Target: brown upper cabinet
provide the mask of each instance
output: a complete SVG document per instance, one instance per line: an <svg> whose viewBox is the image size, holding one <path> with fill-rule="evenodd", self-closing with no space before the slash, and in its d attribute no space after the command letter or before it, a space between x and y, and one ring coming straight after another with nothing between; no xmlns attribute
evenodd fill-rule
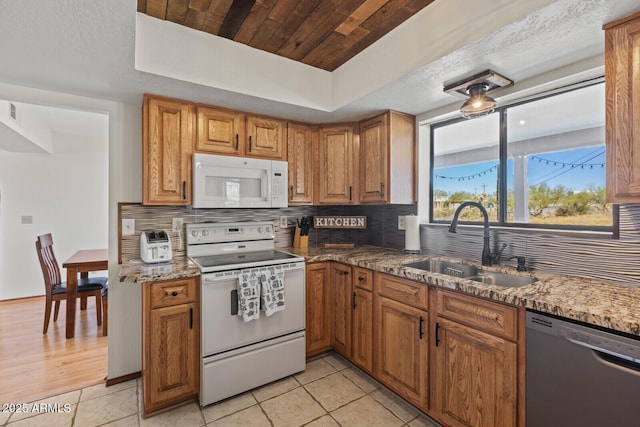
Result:
<svg viewBox="0 0 640 427"><path fill-rule="evenodd" d="M358 198L358 163L357 159L358 147L357 124L340 124L338 125L324 126L319 129L318 144L318 162L317 185L318 191L317 204L342 205L357 204Z"/></svg>
<svg viewBox="0 0 640 427"><path fill-rule="evenodd" d="M640 12L628 17L605 25L605 66L606 88L606 136L607 160L606 179L607 203L640 203L640 78Z"/></svg>
<svg viewBox="0 0 640 427"><path fill-rule="evenodd" d="M234 156L242 156L288 161L288 203L294 205L415 204L416 173L415 168L415 116L389 111L358 123L345 123L317 126L294 123L268 117L249 115L243 112L145 94L143 105L143 205L190 205L192 196L191 155L195 152Z"/></svg>
<svg viewBox="0 0 640 427"><path fill-rule="evenodd" d="M191 205L191 155L193 151L193 109L192 104L178 100L145 95L143 102L143 205Z"/></svg>
<svg viewBox="0 0 640 427"><path fill-rule="evenodd" d="M371 203L380 204L390 203L399 204L411 204L415 202L415 116L390 111L373 118L360 122L359 160L360 165L359 202L365 204Z"/></svg>
<svg viewBox="0 0 640 427"><path fill-rule="evenodd" d="M286 144L286 122L271 118L247 115L241 112L200 105L197 108L197 128L196 151L215 154L265 158L277 160L286 160L287 155Z"/></svg>
<svg viewBox="0 0 640 427"><path fill-rule="evenodd" d="M197 128L196 151L228 155L241 155L244 151L246 137L245 136L245 118L243 114L233 111L203 106L197 106Z"/></svg>
<svg viewBox="0 0 640 427"><path fill-rule="evenodd" d="M314 139L317 134L317 130L313 127L299 124L289 123L287 131L288 167L288 197L289 205L309 205L313 204L313 187Z"/></svg>

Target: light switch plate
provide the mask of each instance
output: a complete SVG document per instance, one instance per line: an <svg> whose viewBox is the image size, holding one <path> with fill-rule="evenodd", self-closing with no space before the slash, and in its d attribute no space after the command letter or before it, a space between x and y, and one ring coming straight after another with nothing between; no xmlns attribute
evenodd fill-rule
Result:
<svg viewBox="0 0 640 427"><path fill-rule="evenodd" d="M183 223L184 223L183 218L173 218L172 223L172 231L175 232L180 232L182 231Z"/></svg>
<svg viewBox="0 0 640 427"><path fill-rule="evenodd" d="M280 216L279 219L279 227L282 228L288 228L288 220L287 216Z"/></svg>
<svg viewBox="0 0 640 427"><path fill-rule="evenodd" d="M404 230L406 229L406 225L405 216L398 216L398 230Z"/></svg>
<svg viewBox="0 0 640 427"><path fill-rule="evenodd" d="M123 236L127 236L134 235L135 233L135 219L122 219L122 234Z"/></svg>

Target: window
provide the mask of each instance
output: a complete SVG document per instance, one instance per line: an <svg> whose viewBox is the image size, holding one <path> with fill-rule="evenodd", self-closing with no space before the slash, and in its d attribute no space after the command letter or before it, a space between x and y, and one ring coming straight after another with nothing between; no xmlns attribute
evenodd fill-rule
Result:
<svg viewBox="0 0 640 427"><path fill-rule="evenodd" d="M613 223L612 207L605 203L605 147L604 142L605 106L604 83L600 80L550 95L499 108L492 114L473 120L458 119L431 126L431 222L447 222L452 219L456 208L465 200L479 201L487 210L491 221L500 225L599 230L611 230ZM461 213L461 220L472 222L482 221L480 210L469 208Z"/></svg>

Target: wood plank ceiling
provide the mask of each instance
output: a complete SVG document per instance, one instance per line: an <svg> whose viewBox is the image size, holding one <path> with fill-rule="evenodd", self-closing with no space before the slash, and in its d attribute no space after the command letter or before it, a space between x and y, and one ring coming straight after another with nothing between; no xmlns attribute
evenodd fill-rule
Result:
<svg viewBox="0 0 640 427"><path fill-rule="evenodd" d="M222 37L322 69L333 71L432 2L434 0L138 0L138 11L147 15L172 22Z"/></svg>

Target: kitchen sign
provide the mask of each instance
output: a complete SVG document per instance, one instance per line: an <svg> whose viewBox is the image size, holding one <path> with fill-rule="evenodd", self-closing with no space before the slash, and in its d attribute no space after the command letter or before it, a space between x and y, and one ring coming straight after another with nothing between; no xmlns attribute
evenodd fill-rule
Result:
<svg viewBox="0 0 640 427"><path fill-rule="evenodd" d="M366 216L314 216L314 228L350 229L362 229L366 228Z"/></svg>

